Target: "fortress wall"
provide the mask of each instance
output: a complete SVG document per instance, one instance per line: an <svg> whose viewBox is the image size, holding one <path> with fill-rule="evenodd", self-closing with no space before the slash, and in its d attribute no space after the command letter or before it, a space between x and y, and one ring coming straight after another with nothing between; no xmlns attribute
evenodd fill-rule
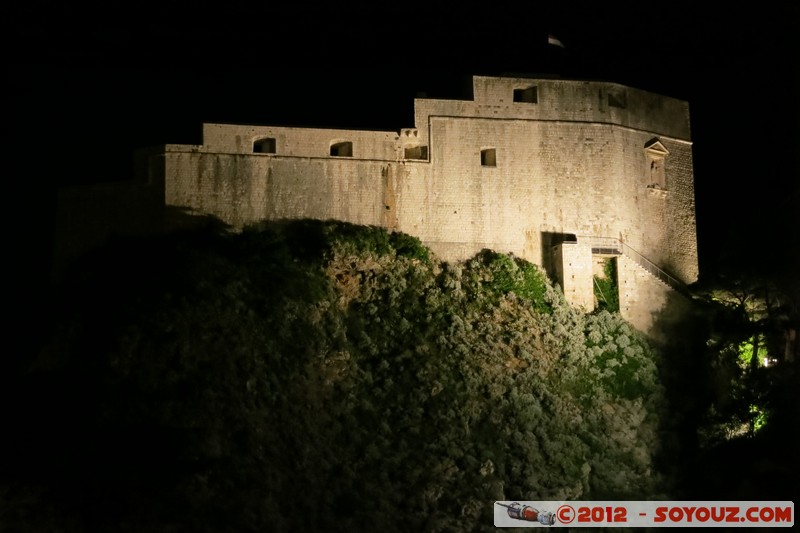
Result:
<svg viewBox="0 0 800 533"><path fill-rule="evenodd" d="M697 271L690 150L689 144L662 139L670 148L667 171L672 189L666 197L652 194L647 188L645 146L653 134L602 124L575 122L432 117L430 162L361 161L356 158L302 158L260 154L236 155L203 153L204 147L183 147L190 151L172 159L168 175L175 177L167 189L167 204L189 206L238 226L262 218L307 217L340 219L356 223L385 225L419 237L445 260L466 259L484 247L513 253L541 265L550 262L548 244L542 233L569 233L620 238L647 258L662 266L681 249L684 254L672 260L670 271L679 276ZM492 147L496 152L496 166L481 166L481 150ZM334 129L308 135L316 144ZM416 130L405 130L410 138Z"/></svg>
<svg viewBox="0 0 800 533"><path fill-rule="evenodd" d="M624 166L625 182L629 185L622 200L627 203L625 210L632 219L629 229L620 236L627 245L654 263L661 264L662 260L668 253L669 248L666 235L668 216L666 200L660 193L648 189L650 182L650 164L646 156L645 145L656 136L651 132L624 130L621 134L621 158Z"/></svg>
<svg viewBox="0 0 800 533"><path fill-rule="evenodd" d="M591 247L573 243L564 243L553 247L555 277L561 288L568 303L587 312L594 310L593 263Z"/></svg>
<svg viewBox="0 0 800 533"><path fill-rule="evenodd" d="M651 329L658 315L666 306L669 296L673 292L669 287L652 276L629 258L623 255L618 258L618 278L620 309L620 314L637 328L642 331L647 331Z"/></svg>
<svg viewBox="0 0 800 533"><path fill-rule="evenodd" d="M640 331L647 332L650 337L659 341L666 341L665 332L669 331L667 326L688 310L691 304L689 300L647 273L629 258L623 255L618 258L618 274L620 309L620 315Z"/></svg>
<svg viewBox="0 0 800 533"><path fill-rule="evenodd" d="M165 200L167 205L190 208L194 211L215 216L236 227L264 219L295 218L337 219L354 223L376 225L387 221L383 199L384 185L388 178L390 163L349 159L327 159L264 157L257 155L242 155L172 151L166 156L167 175L171 176L166 185Z"/></svg>
<svg viewBox="0 0 800 533"><path fill-rule="evenodd" d="M165 171L168 178L165 185L165 205L187 208L191 208L195 212L214 216L231 225L239 226L265 217L265 178L268 159L242 155L216 154L171 151L166 154Z"/></svg>
<svg viewBox="0 0 800 533"><path fill-rule="evenodd" d="M513 250L522 247L523 257L541 263L541 231L576 233L620 238L645 256L688 282L696 278L697 266L688 103L612 83L518 78L474 77L474 101L415 99L415 120L422 136L426 128L432 156L433 187L417 199L428 206L427 213L415 213L408 232L423 231L430 240L444 240L459 227L462 240L506 242L488 223L506 228ZM497 145L498 168L492 170L511 194L511 205L505 205L500 214L485 197L489 182L465 178L471 173L475 176L476 138L486 146ZM649 190L645 144L657 137L672 154L665 161L669 192L665 195ZM513 89L537 85L537 103L513 102ZM472 121L481 125L465 132L439 128L438 121ZM493 125L494 120L507 124L518 121L538 124L538 133ZM461 207L469 226L460 225L459 218L439 220L450 206ZM480 208L455 198L458 189L468 196L478 190ZM513 155L503 163L514 167L501 169L501 150ZM527 221L506 215L514 212L526 212ZM434 219L436 228L424 229L425 223ZM469 150L460 150L466 144L472 143ZM507 136L517 136L516 141L508 141ZM488 169L476 170L484 176Z"/></svg>
<svg viewBox="0 0 800 533"><path fill-rule="evenodd" d="M546 268L560 281L570 302L590 310L593 306L592 255L589 245L562 243L568 234L618 238L669 273L690 284L698 275L694 193L688 103L611 83L547 79L474 77L474 100L415 99L415 127L391 132L217 124L203 125L203 145L170 145L140 152L136 186L66 192L60 196L56 258L72 256L115 231L138 231L134 206L152 206L153 216L147 215L150 230L161 225L164 205L218 217L236 228L263 219L300 218L333 219L400 230L420 238L444 261L467 259L483 248L514 254ZM680 297L624 255L618 261L621 313L639 329L650 332L662 318L672 316ZM352 142L352 149L332 154L331 144L338 142ZM514 102L514 90L535 87L523 95L527 101ZM494 150L492 160L481 161L481 151ZM271 140L254 150L254 141L266 138ZM83 244L71 237L83 234Z"/></svg>
<svg viewBox="0 0 800 533"><path fill-rule="evenodd" d="M395 160L402 156L398 153L399 145L399 136L397 132L357 130L300 128L265 126L250 126L219 124L203 124L203 144L200 150L205 152L220 153L253 154L253 141L266 137L275 138L276 155L307 157L330 157L330 147L333 142L348 141L353 142L353 152L351 157L355 159L374 159ZM270 157L266 154L256 154L262 157Z"/></svg>
<svg viewBox="0 0 800 533"><path fill-rule="evenodd" d="M430 172L424 187L417 186L403 192L408 197L401 215L401 230L420 236L424 242L447 242L454 241L495 243L500 250L507 249L537 264L542 264L542 232L569 233L618 237L622 234L630 234L639 222L634 183L629 183L619 154L624 152L624 136L612 127L595 124L436 118L432 120L432 139L431 164L418 172ZM496 148L497 167L481 167L480 150L486 147Z"/></svg>
<svg viewBox="0 0 800 533"><path fill-rule="evenodd" d="M663 198L650 195L646 188L644 146L653 134L605 125L563 122L501 121L481 119L436 117L431 120L432 145L430 165L409 166L412 178L402 190L404 201L399 216L402 230L418 236L426 243L480 243L477 248L492 245L500 251L510 251L542 265L542 232L567 233L621 238L646 257L656 262L670 256L673 246L667 231L671 224L687 222L673 234L691 242L694 230L693 212L676 215ZM496 167L480 166L480 150L487 147L496 148ZM684 173L680 176L682 198L690 198L691 176ZM676 153L686 153L686 144L675 143Z"/></svg>
<svg viewBox="0 0 800 533"><path fill-rule="evenodd" d="M271 219L280 218L296 218L335 219L363 225L380 225L383 220L383 213L386 209L383 200L384 183L389 171L389 163L346 160L310 160L290 158L273 158L264 178L266 185L266 217Z"/></svg>
<svg viewBox="0 0 800 533"><path fill-rule="evenodd" d="M402 188L403 200L400 215L400 229L419 236L425 243L437 243L438 249L466 250L454 253L458 256L492 246L495 250L524 255L524 233L527 208L523 199L532 196L532 150L517 149L530 135L524 123L436 118L432 123L431 164L408 165L411 186ZM497 157L496 166L481 166L481 148L495 148Z"/></svg>
<svg viewBox="0 0 800 533"><path fill-rule="evenodd" d="M554 272L573 305L593 308L591 248L570 243L552 247L568 234L619 238L643 256L688 283L696 279L697 267L691 144L688 140L688 106L683 102L608 83L518 79L475 78L475 101L416 99L415 108L417 126L394 133L246 126L206 125L204 146L168 146L166 200L168 205L182 205L217 216L236 226L264 218L300 218L335 219L396 229L417 236L444 261L466 260L484 247L521 256ZM619 258L621 313L645 332L655 324L653 312L673 296L668 288L626 257ZM664 187L653 188L652 154L664 154ZM513 88L537 85L537 102L513 102ZM274 139L274 154L252 153L252 140L266 136ZM353 156L330 157L330 142L353 141ZM412 152L417 160L404 160L404 148L422 145L429 150ZM481 151L494 149L494 162L481 162Z"/></svg>
<svg viewBox="0 0 800 533"><path fill-rule="evenodd" d="M671 151L666 161L667 187L666 208L668 218L666 230L669 250L663 259L663 266L686 284L694 283L699 277L696 231L696 217L693 167L691 145L665 140L664 144Z"/></svg>
<svg viewBox="0 0 800 533"><path fill-rule="evenodd" d="M542 188L537 194L543 198L539 208L542 227L548 231L594 236L617 236L629 232L635 223L635 201L631 186L627 180L620 154L624 153L624 136L614 127L603 125L576 123L545 122L540 125L541 133L539 162Z"/></svg>
<svg viewBox="0 0 800 533"><path fill-rule="evenodd" d="M657 137L669 152L665 159L666 173L666 191L650 189L649 163L643 146L656 136L652 133L619 128L616 133L620 138L618 146L622 177L617 183L624 185L615 189L612 202L618 204L617 213L609 213L612 217L628 219L618 235L612 232L605 235L621 238L625 243L648 259L686 283L694 281L697 275L696 224L695 218L691 148L690 143L665 137Z"/></svg>

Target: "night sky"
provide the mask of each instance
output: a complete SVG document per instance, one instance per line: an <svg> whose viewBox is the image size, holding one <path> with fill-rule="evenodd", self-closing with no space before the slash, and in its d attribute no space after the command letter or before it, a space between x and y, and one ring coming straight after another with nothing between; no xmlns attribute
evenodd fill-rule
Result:
<svg viewBox="0 0 800 533"><path fill-rule="evenodd" d="M713 269L722 253L740 246L743 260L774 266L797 260L798 236L799 171L798 44L800 13L794 3L758 2L746 10L726 5L724 12L694 1L694 7L681 8L679 3L594 2L554 8L543 2L520 2L512 10L494 2L470 8L438 8L426 3L309 6L293 3L288 7L231 1L214 10L180 2L144 3L123 10L98 1L78 7L30 1L13 4L7 104L11 145L9 180L12 218L23 224L11 228L23 277L47 273L56 187L131 178L134 148L167 143L199 143L203 121L394 130L413 126L413 98L421 92L430 97L461 98L472 74L559 73L564 77L608 80L688 100L692 115L701 271ZM547 33L557 36L567 47L558 62L548 52ZM783 243L781 253L770 253L772 243Z"/></svg>

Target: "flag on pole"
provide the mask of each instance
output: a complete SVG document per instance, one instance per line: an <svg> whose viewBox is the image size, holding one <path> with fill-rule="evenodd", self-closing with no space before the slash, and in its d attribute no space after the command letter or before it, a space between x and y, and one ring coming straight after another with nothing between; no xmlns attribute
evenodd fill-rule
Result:
<svg viewBox="0 0 800 533"><path fill-rule="evenodd" d="M548 44L551 45L557 46L563 48L565 48L564 44L557 38L551 34L549 35L548 36Z"/></svg>

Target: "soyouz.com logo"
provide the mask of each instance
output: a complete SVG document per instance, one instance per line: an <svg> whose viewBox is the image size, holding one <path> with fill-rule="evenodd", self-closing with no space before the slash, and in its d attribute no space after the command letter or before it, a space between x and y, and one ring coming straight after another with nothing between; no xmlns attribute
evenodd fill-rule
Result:
<svg viewBox="0 0 800 533"><path fill-rule="evenodd" d="M494 507L494 526L499 527L718 527L792 527L794 523L794 503L790 501L514 501L504 502L496 501Z"/></svg>

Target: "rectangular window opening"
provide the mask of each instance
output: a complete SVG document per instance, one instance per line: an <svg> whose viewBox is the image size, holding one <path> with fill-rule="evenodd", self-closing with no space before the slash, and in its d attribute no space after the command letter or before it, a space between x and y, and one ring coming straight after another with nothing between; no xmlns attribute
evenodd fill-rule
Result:
<svg viewBox="0 0 800 533"><path fill-rule="evenodd" d="M481 150L481 166L496 167L496 149L491 148Z"/></svg>
<svg viewBox="0 0 800 533"><path fill-rule="evenodd" d="M533 86L525 88L514 89L513 94L513 101L521 103L538 103L538 91L537 86Z"/></svg>
<svg viewBox="0 0 800 533"><path fill-rule="evenodd" d="M404 151L404 159L414 159L423 160L428 158L428 146L415 146L413 147L406 147Z"/></svg>
<svg viewBox="0 0 800 533"><path fill-rule="evenodd" d="M265 138L254 141L253 146L253 153L265 153L272 154L276 153L276 138Z"/></svg>

